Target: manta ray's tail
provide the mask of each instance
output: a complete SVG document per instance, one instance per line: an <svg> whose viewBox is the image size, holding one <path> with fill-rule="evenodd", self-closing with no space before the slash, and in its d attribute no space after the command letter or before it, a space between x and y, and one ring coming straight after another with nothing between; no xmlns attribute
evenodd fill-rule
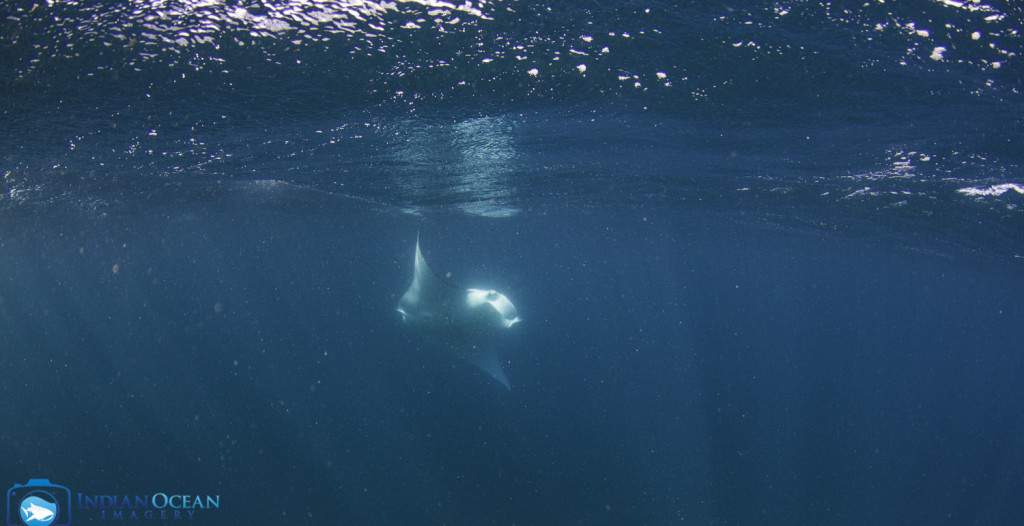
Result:
<svg viewBox="0 0 1024 526"><path fill-rule="evenodd" d="M497 352L493 350L482 352L467 356L466 359L491 376L503 384L509 390L511 389L509 381L503 371Z"/></svg>

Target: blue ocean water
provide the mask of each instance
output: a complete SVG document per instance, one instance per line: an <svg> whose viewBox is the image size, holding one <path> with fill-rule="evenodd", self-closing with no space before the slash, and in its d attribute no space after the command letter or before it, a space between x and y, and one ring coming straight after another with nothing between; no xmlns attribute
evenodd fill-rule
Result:
<svg viewBox="0 0 1024 526"><path fill-rule="evenodd" d="M1022 10L1014 1L709 2L167 1L28 2L0 7L0 489L44 478L82 495L220 495L220 506L170 523L393 524L1009 524L1024 522L1024 346L1024 98ZM394 310L411 279L417 234L433 268L461 286L495 288L513 300L523 321L510 330L502 356L511 391L472 365L422 342ZM72 522L159 522L76 505Z"/></svg>

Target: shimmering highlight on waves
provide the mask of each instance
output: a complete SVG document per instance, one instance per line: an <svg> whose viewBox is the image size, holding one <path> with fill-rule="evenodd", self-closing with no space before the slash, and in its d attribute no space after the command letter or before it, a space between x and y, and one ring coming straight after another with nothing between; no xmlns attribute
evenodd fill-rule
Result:
<svg viewBox="0 0 1024 526"><path fill-rule="evenodd" d="M1010 191L1015 191L1019 194L1024 194L1024 185L1016 183L1005 183L988 186L990 187L972 187L962 188L958 190L961 193L970 196L982 197L985 196L1000 196Z"/></svg>
<svg viewBox="0 0 1024 526"><path fill-rule="evenodd" d="M11 78L60 87L72 79L117 80L132 72L163 77L152 87L187 85L196 74L207 74L202 91L229 91L241 85L273 81L288 87L296 101L322 96L353 104L392 102L414 106L425 100L468 98L523 102L630 96L649 108L709 103L732 109L746 103L735 95L755 87L767 96L784 95L802 103L822 101L821 90L847 89L836 84L925 71L942 77L950 85L934 91L961 90L976 95L1007 89L1017 93L1022 26L998 7L981 1L935 0L922 6L872 0L853 10L832 2L778 2L738 7L702 2L679 6L622 2L550 2L406 0L392 1L332 0L239 1L229 5L211 0L136 1L123 5L99 1L51 1L46 5L15 9L4 20L3 43L12 46ZM930 93L911 93L917 99Z"/></svg>
<svg viewBox="0 0 1024 526"><path fill-rule="evenodd" d="M405 202L407 213L418 214L431 202L441 201L469 215L489 217L508 217L518 214L520 210L512 204L517 197L515 180L517 151L513 134L514 120L507 117L481 117L450 123L434 123L406 120L393 124L384 134L391 136L388 156L393 164L393 172L387 175L394 190L393 198Z"/></svg>
<svg viewBox="0 0 1024 526"><path fill-rule="evenodd" d="M16 10L10 21L29 22L38 17L47 23L50 39L41 39L33 45L40 51L51 51L56 56L67 59L81 56L83 46L98 44L106 48L128 50L135 56L119 66L137 68L152 60L168 65L180 63L216 69L226 61L217 54L222 45L255 46L278 40L296 46L326 42L338 34L353 38L349 52L386 52L384 37L390 31L429 24L440 26L463 23L462 18L489 19L484 11L486 0L458 4L435 0L400 0L388 2L357 0L295 0L280 2L242 2L230 5L215 0L171 1L134 1L127 5L104 2L62 1L49 0L48 5ZM29 74L45 61L31 60L22 74ZM276 61L275 54L285 51L269 48L266 59Z"/></svg>

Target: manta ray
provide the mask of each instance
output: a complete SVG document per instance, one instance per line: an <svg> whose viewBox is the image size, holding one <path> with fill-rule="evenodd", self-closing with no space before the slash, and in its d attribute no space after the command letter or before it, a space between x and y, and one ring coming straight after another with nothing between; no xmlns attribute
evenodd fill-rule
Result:
<svg viewBox="0 0 1024 526"><path fill-rule="evenodd" d="M427 340L472 363L510 389L510 384L502 369L498 353L498 343L511 327L520 321L516 308L506 296L494 290L464 289L450 283L431 269L422 254L417 236L412 284L400 299L397 310L402 316L403 321L414 329Z"/></svg>

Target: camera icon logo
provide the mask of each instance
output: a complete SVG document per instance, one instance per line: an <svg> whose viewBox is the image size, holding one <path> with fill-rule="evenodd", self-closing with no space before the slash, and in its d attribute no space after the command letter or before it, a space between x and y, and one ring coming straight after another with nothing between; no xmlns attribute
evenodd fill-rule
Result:
<svg viewBox="0 0 1024 526"><path fill-rule="evenodd" d="M66 487L54 484L46 479L30 479L25 485L16 484L7 491L7 511L6 522L7 526L66 526L70 524L70 491Z"/></svg>

